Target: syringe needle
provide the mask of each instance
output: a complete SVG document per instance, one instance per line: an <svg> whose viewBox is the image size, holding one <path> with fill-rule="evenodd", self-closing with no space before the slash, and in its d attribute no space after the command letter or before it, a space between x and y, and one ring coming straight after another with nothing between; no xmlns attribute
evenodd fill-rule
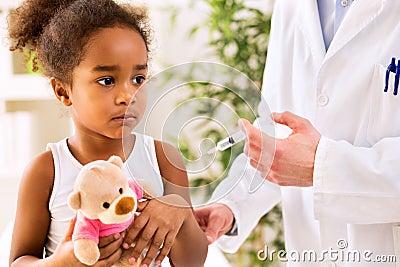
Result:
<svg viewBox="0 0 400 267"><path fill-rule="evenodd" d="M217 151L217 148L215 147L213 148L209 150L208 150L207 154L210 154L208 155L213 154Z"/></svg>

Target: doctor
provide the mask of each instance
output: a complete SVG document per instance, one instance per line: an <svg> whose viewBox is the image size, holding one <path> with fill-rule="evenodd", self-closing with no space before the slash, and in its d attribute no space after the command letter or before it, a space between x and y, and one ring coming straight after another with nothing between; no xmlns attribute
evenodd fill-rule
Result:
<svg viewBox="0 0 400 267"><path fill-rule="evenodd" d="M236 251L262 216L278 203L282 204L285 238L288 266L395 266L400 264L400 95L394 95L395 73L389 73L388 91L384 92L387 65L393 56L400 60L400 0L317 0L277 0L275 4L262 92L274 113L273 118L277 125L276 139L264 134L260 137L260 132L246 121L242 121L242 126L247 134L245 152L235 160L228 178L218 187L217 192L226 191L225 197L210 205L196 210L199 222L208 236L210 243L216 240L221 248L232 253ZM255 193L249 193L249 184L255 175L267 179ZM308 251L314 251L318 259L298 259L296 252L302 255ZM237 186L227 187L230 180L241 179ZM270 116L263 111L264 107L259 107L261 116ZM237 226L237 235L232 235ZM253 248L257 251L264 248Z"/></svg>

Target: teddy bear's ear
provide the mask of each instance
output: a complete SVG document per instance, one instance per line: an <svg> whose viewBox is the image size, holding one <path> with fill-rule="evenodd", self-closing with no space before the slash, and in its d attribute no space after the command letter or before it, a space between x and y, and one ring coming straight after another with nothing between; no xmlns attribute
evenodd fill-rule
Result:
<svg viewBox="0 0 400 267"><path fill-rule="evenodd" d="M108 159L108 163L109 162L119 167L120 168L122 168L123 164L122 159L118 156L112 155L114 156L112 156Z"/></svg>
<svg viewBox="0 0 400 267"><path fill-rule="evenodd" d="M72 209L76 210L80 209L81 205L81 201L80 194L78 191L75 191L71 193L68 198L68 204Z"/></svg>
<svg viewBox="0 0 400 267"><path fill-rule="evenodd" d="M92 165L86 169L89 171L94 171L100 173L106 170L105 166L103 166L99 164L100 165Z"/></svg>

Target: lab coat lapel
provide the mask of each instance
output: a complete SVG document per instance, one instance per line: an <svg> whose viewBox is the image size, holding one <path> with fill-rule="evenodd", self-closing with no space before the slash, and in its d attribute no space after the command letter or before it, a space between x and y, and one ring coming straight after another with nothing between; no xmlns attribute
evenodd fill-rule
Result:
<svg viewBox="0 0 400 267"><path fill-rule="evenodd" d="M332 56L355 37L355 36L369 25L379 14L383 9L384 5L386 4L387 0L355 0L344 18L333 39L327 52L326 59L330 58Z"/></svg>
<svg viewBox="0 0 400 267"><path fill-rule="evenodd" d="M305 35L306 39L308 39L311 49L311 51L317 63L321 63L325 57L326 51L322 33L317 2L316 0L300 0L305 2L302 5L302 11L300 15L302 19L301 18L302 25L301 29Z"/></svg>

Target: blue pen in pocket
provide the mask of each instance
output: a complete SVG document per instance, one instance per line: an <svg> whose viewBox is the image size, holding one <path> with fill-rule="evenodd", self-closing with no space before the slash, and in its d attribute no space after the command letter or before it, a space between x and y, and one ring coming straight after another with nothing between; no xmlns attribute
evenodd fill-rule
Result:
<svg viewBox="0 0 400 267"><path fill-rule="evenodd" d="M388 66L387 71L386 69L385 85L384 92L386 92L388 91L388 87L390 74L392 71L392 73L396 73L396 69L399 67L396 68L396 60L394 57L391 60L391 62ZM397 93L397 88L396 90L396 95Z"/></svg>
<svg viewBox="0 0 400 267"><path fill-rule="evenodd" d="M397 95L398 91L399 84L400 68L400 60L398 60L398 64L397 64L395 77L394 86L394 90L393 94L396 95Z"/></svg>

